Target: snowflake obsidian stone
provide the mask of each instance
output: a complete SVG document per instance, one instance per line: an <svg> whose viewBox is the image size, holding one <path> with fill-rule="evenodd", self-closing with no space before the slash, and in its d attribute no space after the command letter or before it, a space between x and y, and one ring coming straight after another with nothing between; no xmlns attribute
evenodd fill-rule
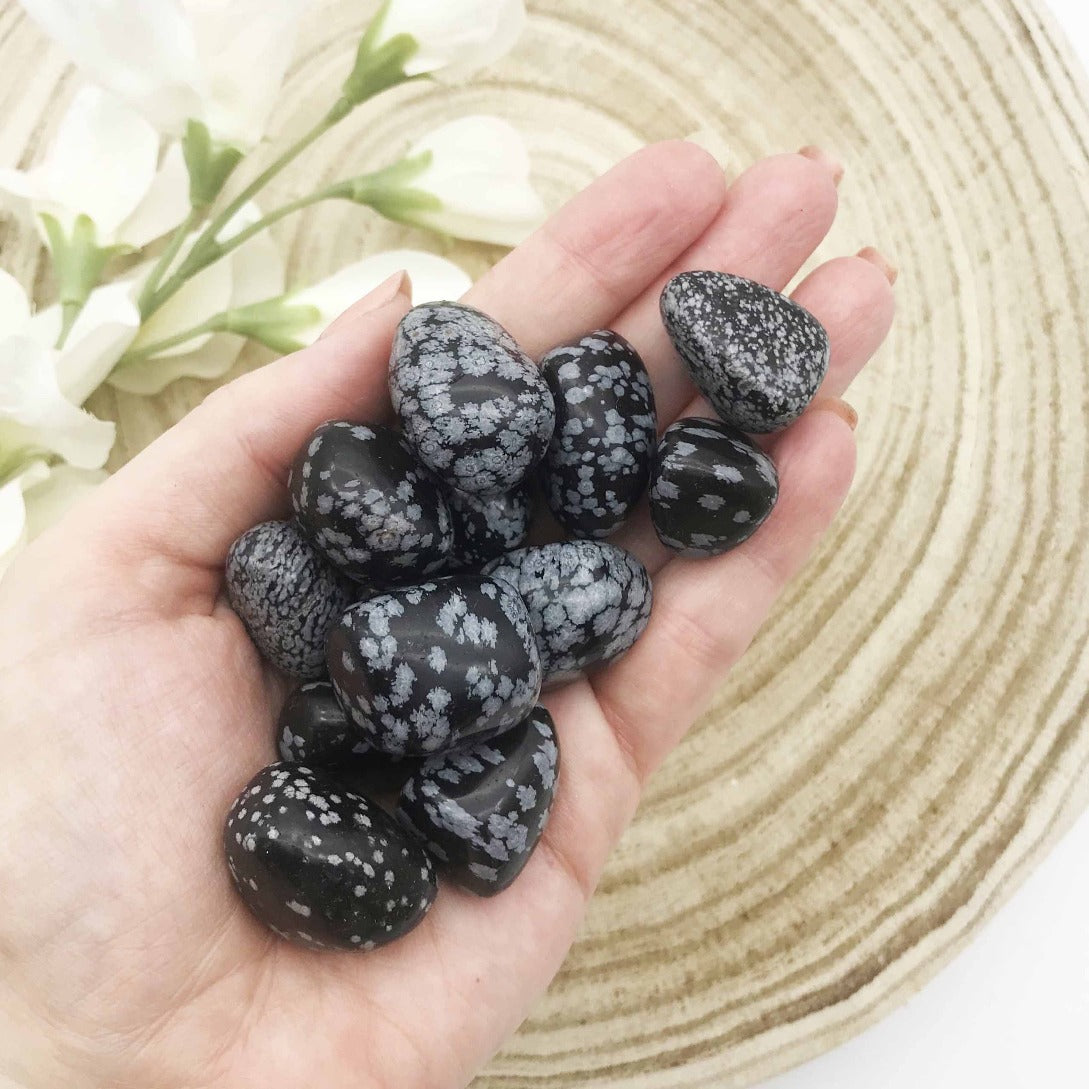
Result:
<svg viewBox="0 0 1089 1089"><path fill-rule="evenodd" d="M541 687L541 663L524 603L506 582L467 574L373 596L352 607L329 636L327 650L330 675L342 706L375 747L390 754L429 754L496 734L518 723L532 709Z"/></svg>
<svg viewBox="0 0 1089 1089"><path fill-rule="evenodd" d="M282 938L310 948L371 949L402 936L419 923L432 904L437 890L433 865L422 849L394 820L366 798L345 791L329 772L296 764L274 764L264 769L248 784L231 807L223 834L229 870L239 894L254 914Z"/></svg>
<svg viewBox="0 0 1089 1089"><path fill-rule="evenodd" d="M453 303L435 303L413 308L402 321L395 337L390 364L390 393L406 438L422 463L452 487L470 494L488 496L510 491L519 486L545 453L554 425L553 399L537 368L500 324L473 308Z"/></svg>
<svg viewBox="0 0 1089 1089"><path fill-rule="evenodd" d="M813 315L787 298L755 282L721 272L697 271L680 274L667 284L661 297L661 315L670 337L696 383L724 422L746 432L767 433L786 427L802 414L819 388L829 364L828 334Z"/></svg>
<svg viewBox="0 0 1089 1089"><path fill-rule="evenodd" d="M351 600L347 586L291 521L273 521L260 524L242 535L230 548L226 566L226 586L230 603L264 657L285 672L305 678L319 677L324 671L325 638Z"/></svg>
<svg viewBox="0 0 1089 1089"><path fill-rule="evenodd" d="M543 466L544 490L554 516L572 535L584 538L605 538L619 528L647 486L657 438L655 404L649 376L639 354L618 333L599 329L573 344L556 347L541 360L541 369L556 405L556 425Z"/></svg>
<svg viewBox="0 0 1089 1089"><path fill-rule="evenodd" d="M546 824L556 785L559 753L552 718L544 707L536 707L523 722L493 739L428 759L402 789L396 816L420 839L450 878L479 895L493 895L508 887L526 864Z"/></svg>
<svg viewBox="0 0 1089 1089"><path fill-rule="evenodd" d="M693 418L678 421L666 431L660 443L655 477L650 494L651 517L657 534L665 545L688 556L707 556L721 554L748 539L770 514L778 497L778 477L773 461L741 432L718 421Z"/></svg>
<svg viewBox="0 0 1089 1089"><path fill-rule="evenodd" d="M329 422L317 429L300 451L291 469L290 486L294 510L302 525L325 556L351 578L363 581L394 582L434 573L446 566L453 540L449 510L439 488L417 462L410 448L398 434L384 426Z"/></svg>
<svg viewBox="0 0 1089 1089"><path fill-rule="evenodd" d="M642 633L649 620L652 598L650 578L644 566L632 555L616 546L596 541L573 541L519 549L486 566L485 573L508 582L517 589L528 609L530 622L539 647L545 680L554 681L573 676L593 664L610 661L629 648Z"/></svg>
<svg viewBox="0 0 1089 1089"><path fill-rule="evenodd" d="M524 488L516 491L485 498L452 491L446 495L453 523L454 542L449 569L476 568L524 544L529 529L532 507L529 490Z"/></svg>

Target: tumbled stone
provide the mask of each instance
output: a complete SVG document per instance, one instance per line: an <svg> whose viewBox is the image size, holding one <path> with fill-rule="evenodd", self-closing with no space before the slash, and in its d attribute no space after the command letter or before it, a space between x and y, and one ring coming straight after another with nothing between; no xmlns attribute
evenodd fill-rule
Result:
<svg viewBox="0 0 1089 1089"><path fill-rule="evenodd" d="M606 538L621 526L647 486L657 440L655 404L650 379L641 357L625 339L611 330L596 330L572 344L555 347L541 360L541 369L556 405L556 425L542 468L545 495L554 516L571 535L582 538Z"/></svg>
<svg viewBox="0 0 1089 1089"><path fill-rule="evenodd" d="M352 599L346 583L331 568L292 521L269 521L252 528L236 540L228 553L225 578L228 600L263 657L285 672L304 678L319 677L324 671L326 637Z"/></svg>
<svg viewBox="0 0 1089 1089"><path fill-rule="evenodd" d="M531 626L539 648L546 681L556 681L576 675L591 665L611 661L630 647L642 633L649 621L652 599L651 581L645 567L629 552L604 542L581 540L520 549L484 567L485 574L507 581L518 591L527 606Z"/></svg>
<svg viewBox="0 0 1089 1089"><path fill-rule="evenodd" d="M659 537L666 546L688 556L712 556L728 551L748 539L770 515L778 496L778 477L773 461L743 433L718 421L693 418L678 421L666 431L660 443L656 471L650 495L651 520Z"/></svg>
<svg viewBox="0 0 1089 1089"><path fill-rule="evenodd" d="M420 922L432 904L437 890L434 868L426 853L394 819L363 797L346 791L329 772L296 764L273 764L261 771L243 790L229 810L223 836L229 871L240 896L257 918L284 939L312 949L374 949L407 933Z"/></svg>
<svg viewBox="0 0 1089 1089"><path fill-rule="evenodd" d="M812 314L786 297L758 283L732 275L710 271L685 272L671 279L661 295L661 314L669 336L697 384L723 422L749 433L766 433L785 428L802 414L823 381L829 362L829 341L826 331Z"/></svg>
<svg viewBox="0 0 1089 1089"><path fill-rule="evenodd" d="M454 540L449 569L477 568L511 550L524 544L529 530L532 508L529 489L523 488L516 491L486 498L452 491L446 495L453 523Z"/></svg>
<svg viewBox="0 0 1089 1089"><path fill-rule="evenodd" d="M492 739L428 759L402 788L396 816L420 839L448 877L479 895L493 895L508 887L525 866L544 829L552 803L557 778L559 754L553 721L547 710L539 705L520 724Z"/></svg>
<svg viewBox="0 0 1089 1089"><path fill-rule="evenodd" d="M427 475L402 437L388 427L333 421L320 426L301 448L289 474L292 503L299 521L322 553L348 576L359 581L384 583L415 579L444 569L453 543L451 516L438 484Z"/></svg>
<svg viewBox="0 0 1089 1089"><path fill-rule="evenodd" d="M523 600L506 582L474 575L461 575L371 596L349 609L327 639L329 674L342 706L374 747L390 754L429 754L499 733L520 721L534 705L541 686L540 657Z"/></svg>
<svg viewBox="0 0 1089 1089"><path fill-rule="evenodd" d="M451 487L472 495L491 496L516 489L543 457L554 427L554 408L551 395L539 371L506 330L487 315L459 303L433 303L414 308L402 319L395 338L390 363L390 394L406 438L423 464Z"/></svg>

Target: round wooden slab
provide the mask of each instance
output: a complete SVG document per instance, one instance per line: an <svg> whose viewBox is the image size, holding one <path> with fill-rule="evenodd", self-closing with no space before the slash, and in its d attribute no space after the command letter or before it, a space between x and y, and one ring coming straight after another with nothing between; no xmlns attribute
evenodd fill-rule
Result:
<svg viewBox="0 0 1089 1089"><path fill-rule="evenodd" d="M973 934L1086 800L1089 685L1089 471L1086 301L1089 267L1089 122L1083 78L1040 6L1025 0L531 0L531 27L515 54L464 88L412 85L363 110L281 181L279 196L385 161L435 122L471 111L499 112L527 134L541 187L554 205L640 143L702 130L729 151L731 172L764 154L819 142L847 160L840 220L821 257L877 244L900 264L900 320L888 346L848 396L860 413L860 477L847 509L711 709L654 782L637 820L611 864L575 949L545 1000L478 1082L480 1089L743 1086L836 1044L915 991ZM0 10L0 162L34 161L77 81L10 0ZM278 117L281 131L297 131L331 100L373 5L327 0L310 20ZM435 242L340 205L290 221L281 232L297 282L320 276L369 250ZM130 456L207 393L208 384L183 380L154 400L101 392L91 406L121 423L117 460ZM4 266L49 292L35 237L5 225L0 231ZM476 274L498 255L486 247L455 246L451 255ZM268 358L250 350L241 368Z"/></svg>

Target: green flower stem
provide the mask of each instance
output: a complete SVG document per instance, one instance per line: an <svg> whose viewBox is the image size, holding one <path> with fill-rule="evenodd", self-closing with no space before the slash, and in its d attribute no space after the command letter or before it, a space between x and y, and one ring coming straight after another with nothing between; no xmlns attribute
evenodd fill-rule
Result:
<svg viewBox="0 0 1089 1089"><path fill-rule="evenodd" d="M228 313L224 312L216 315L198 325L174 335L138 348L130 349L119 362L118 366L141 361L184 344L191 340L204 335L227 331Z"/></svg>
<svg viewBox="0 0 1089 1089"><path fill-rule="evenodd" d="M66 301L61 304L62 323L60 332L55 346L58 351L63 349L83 309L84 304L76 301Z"/></svg>
<svg viewBox="0 0 1089 1089"><path fill-rule="evenodd" d="M146 310L141 310L145 319L155 312L195 274L225 255L233 246L223 247L217 241L217 237L243 207L287 167L323 135L347 116L355 106L342 97L318 123L287 149L224 208L211 221L197 240L189 254L176 271L148 301Z"/></svg>
<svg viewBox="0 0 1089 1089"><path fill-rule="evenodd" d="M160 283L181 250L189 234L195 226L201 214L199 209L191 208L186 218L175 231L144 285L139 296L138 303L142 318L146 320L149 314L148 308Z"/></svg>

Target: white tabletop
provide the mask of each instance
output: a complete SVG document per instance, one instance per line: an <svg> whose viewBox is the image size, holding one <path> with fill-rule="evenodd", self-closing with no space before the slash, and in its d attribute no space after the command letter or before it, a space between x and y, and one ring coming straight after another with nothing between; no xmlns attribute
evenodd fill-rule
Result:
<svg viewBox="0 0 1089 1089"><path fill-rule="evenodd" d="M1085 815L971 945L914 998L877 1025L834 1051L764 1084L760 1089L1086 1089L1089 1085L1089 814ZM1084 62L1089 66L1089 0L1049 0Z"/></svg>

